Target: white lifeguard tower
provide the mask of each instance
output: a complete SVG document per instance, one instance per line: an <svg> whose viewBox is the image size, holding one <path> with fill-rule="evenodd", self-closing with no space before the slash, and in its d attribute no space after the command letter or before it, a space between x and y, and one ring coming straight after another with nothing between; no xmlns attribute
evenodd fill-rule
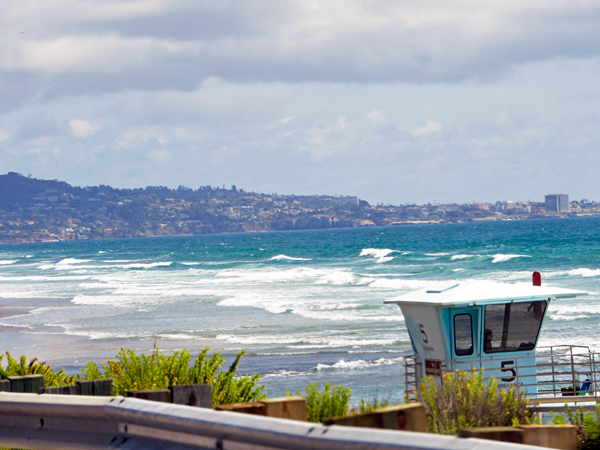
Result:
<svg viewBox="0 0 600 450"><path fill-rule="evenodd" d="M549 303L555 300L589 295L589 292L570 289L542 286L539 272L534 272L534 285L501 283L486 281L451 282L441 288L417 291L384 302L390 304L396 304L401 308L415 354L405 359L405 381L407 394L412 397L416 396L422 376L442 377L445 373L457 370L485 369L484 376L487 380L493 376L497 378L500 386L514 384L520 386L529 396L548 395L552 396L565 395L571 396L598 392L596 381L600 376L596 365L600 360L600 355L592 352L585 346L558 346L537 348L540 332Z"/></svg>

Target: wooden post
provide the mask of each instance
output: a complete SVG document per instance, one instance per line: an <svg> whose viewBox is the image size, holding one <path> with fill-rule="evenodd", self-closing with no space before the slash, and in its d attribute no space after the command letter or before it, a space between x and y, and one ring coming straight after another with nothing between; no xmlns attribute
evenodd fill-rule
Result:
<svg viewBox="0 0 600 450"><path fill-rule="evenodd" d="M12 392L29 393L38 393L40 389L44 388L45 383L43 375L31 375L27 376L23 376L7 377L10 381L11 389Z"/></svg>
<svg viewBox="0 0 600 450"><path fill-rule="evenodd" d="M81 395L81 390L79 385L72 386L50 387L47 387L40 389L39 393L42 394L68 395Z"/></svg>
<svg viewBox="0 0 600 450"><path fill-rule="evenodd" d="M325 422L325 425L335 425L376 428L399 430L408 431L427 432L428 428L424 405L420 403L412 403L412 404L383 408L369 413L331 419Z"/></svg>
<svg viewBox="0 0 600 450"><path fill-rule="evenodd" d="M167 403L171 403L171 394L170 390L166 389L157 389L155 390L126 391L126 396L135 398Z"/></svg>
<svg viewBox="0 0 600 450"><path fill-rule="evenodd" d="M81 380L76 382L77 386L79 386L81 395L88 396L112 396L112 390L113 378L102 378L104 379L88 380Z"/></svg>
<svg viewBox="0 0 600 450"><path fill-rule="evenodd" d="M209 384L201 384L197 385L180 385L168 386L171 393L171 403L206 408L212 408L212 386Z"/></svg>

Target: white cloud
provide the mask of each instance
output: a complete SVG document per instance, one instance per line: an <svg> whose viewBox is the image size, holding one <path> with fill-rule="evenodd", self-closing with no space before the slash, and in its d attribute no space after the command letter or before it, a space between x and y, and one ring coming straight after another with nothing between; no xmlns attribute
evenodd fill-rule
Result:
<svg viewBox="0 0 600 450"><path fill-rule="evenodd" d="M72 134L76 137L85 138L90 136L100 129L100 127L98 124L90 122L80 119L74 119L69 122Z"/></svg>
<svg viewBox="0 0 600 450"><path fill-rule="evenodd" d="M591 1L569 2L554 0L529 2L481 0L442 1L342 0L319 2L312 0L244 0L233 2L216 2L184 0L169 2L163 0L114 2L61 0L48 2L30 0L22 2L8 2L0 8L0 66L8 71L29 71L43 75L85 73L122 74L117 83L123 88L130 85L144 72L144 84L158 86L185 82L188 87L210 77L248 81L403 81L420 82L483 79L500 76L525 63L562 58L588 58L600 55L600 4Z"/></svg>
<svg viewBox="0 0 600 450"><path fill-rule="evenodd" d="M154 149L156 150L152 150L149 154L150 158L156 162L160 162L162 163L170 161L172 158L172 153L167 150L161 149Z"/></svg>
<svg viewBox="0 0 600 450"><path fill-rule="evenodd" d="M385 114L383 111L373 110L365 116L367 120L367 121L376 126L379 126L384 125L387 123L387 119Z"/></svg>
<svg viewBox="0 0 600 450"><path fill-rule="evenodd" d="M425 126L414 129L409 132L415 137L433 133L440 132L442 129L442 124L438 122L433 122L428 120Z"/></svg>

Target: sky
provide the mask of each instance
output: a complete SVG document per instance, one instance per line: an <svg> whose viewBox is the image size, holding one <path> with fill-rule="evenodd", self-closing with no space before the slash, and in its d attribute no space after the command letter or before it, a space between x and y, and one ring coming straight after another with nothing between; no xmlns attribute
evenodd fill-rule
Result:
<svg viewBox="0 0 600 450"><path fill-rule="evenodd" d="M62 180L79 187L105 184L117 187L235 185L255 193L355 195L374 204L521 201L543 201L544 194L564 192L572 199L600 200L600 1L480 0L131 0L24 0L0 3L0 173L17 172L37 178Z"/></svg>

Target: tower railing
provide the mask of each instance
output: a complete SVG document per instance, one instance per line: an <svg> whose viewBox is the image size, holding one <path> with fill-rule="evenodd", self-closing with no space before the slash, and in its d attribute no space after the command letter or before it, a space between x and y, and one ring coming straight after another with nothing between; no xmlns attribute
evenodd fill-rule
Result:
<svg viewBox="0 0 600 450"><path fill-rule="evenodd" d="M494 354L494 359L484 359L471 361L439 361L440 370L434 376L440 378L447 373L457 371L467 371L483 369L483 377L485 381L495 377L501 386L519 385L531 398L560 397L600 397L600 353L591 351L588 346L561 345L556 346L538 347L535 356L514 357L509 355L505 360L498 358L499 354ZM405 377L406 395L410 398L415 398L420 388L420 379L424 373L414 356L407 356L405 360ZM502 367L489 367L493 365Z"/></svg>

